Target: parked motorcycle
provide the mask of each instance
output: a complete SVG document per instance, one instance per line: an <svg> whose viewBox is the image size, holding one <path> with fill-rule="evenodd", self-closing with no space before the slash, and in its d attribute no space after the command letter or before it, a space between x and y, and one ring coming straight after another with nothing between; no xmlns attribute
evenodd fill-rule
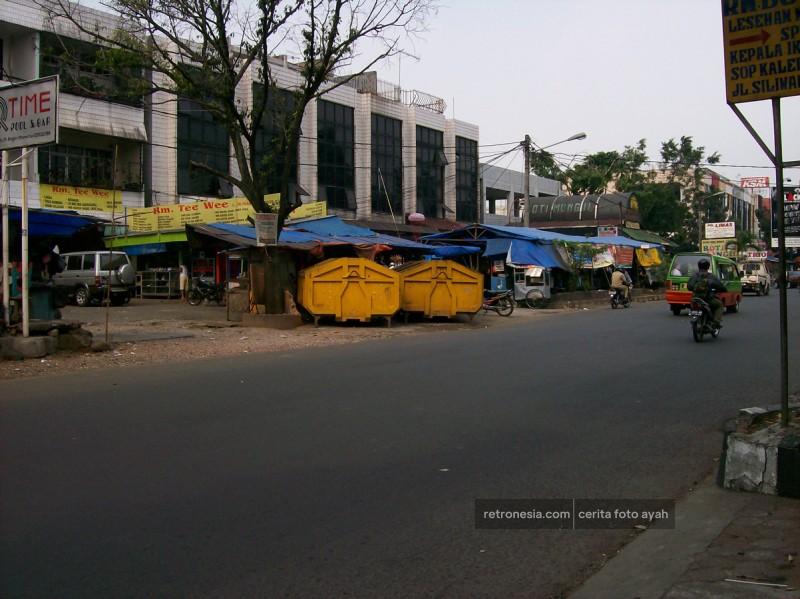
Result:
<svg viewBox="0 0 800 599"><path fill-rule="evenodd" d="M712 310L708 302L698 297L693 297L691 300L689 314L693 337L696 343L702 342L704 335L710 334L712 338L716 338L719 334L720 330L718 326L714 323Z"/></svg>
<svg viewBox="0 0 800 599"><path fill-rule="evenodd" d="M218 284L210 279L200 277L194 280L192 288L189 292L187 298L189 304L195 306L200 305L205 300L213 301L218 304L223 304L225 297L225 290L223 284Z"/></svg>
<svg viewBox="0 0 800 599"><path fill-rule="evenodd" d="M510 291L496 292L489 292L489 295L485 295L483 300L482 307L484 311L494 310L498 315L508 317L513 313L515 306L515 302L513 298L513 293Z"/></svg>
<svg viewBox="0 0 800 599"><path fill-rule="evenodd" d="M614 289L609 289L609 295L610 303L613 310L621 306L625 308L629 308L632 301L630 295L627 296L618 290Z"/></svg>

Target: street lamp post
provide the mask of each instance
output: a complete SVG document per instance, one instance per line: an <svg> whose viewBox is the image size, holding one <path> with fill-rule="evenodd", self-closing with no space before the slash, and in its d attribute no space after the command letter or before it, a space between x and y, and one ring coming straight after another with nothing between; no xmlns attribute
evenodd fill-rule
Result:
<svg viewBox="0 0 800 599"><path fill-rule="evenodd" d="M523 146L524 160L524 177L523 181L524 195L524 201L523 224L526 228L530 227L530 169L531 147L531 136L526 133L524 141L520 144ZM571 136L568 138L538 149L541 151L559 144L570 141L586 139L587 135L584 131Z"/></svg>

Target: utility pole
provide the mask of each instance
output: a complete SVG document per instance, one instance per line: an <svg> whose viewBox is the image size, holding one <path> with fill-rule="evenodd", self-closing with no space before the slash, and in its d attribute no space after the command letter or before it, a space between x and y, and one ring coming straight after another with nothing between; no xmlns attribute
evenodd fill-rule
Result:
<svg viewBox="0 0 800 599"><path fill-rule="evenodd" d="M530 162L531 158L530 154L531 146L531 139L530 135L526 134L523 144L524 161L523 180L524 209L523 216L523 224L526 228L530 226Z"/></svg>

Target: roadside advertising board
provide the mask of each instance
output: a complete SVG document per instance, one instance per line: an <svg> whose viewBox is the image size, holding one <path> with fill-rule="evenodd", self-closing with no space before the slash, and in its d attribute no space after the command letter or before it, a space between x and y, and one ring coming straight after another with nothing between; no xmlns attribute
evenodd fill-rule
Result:
<svg viewBox="0 0 800 599"><path fill-rule="evenodd" d="M58 142L58 76L53 76L18 84L13 84L0 88L0 150L4 150L48 144Z"/></svg>
<svg viewBox="0 0 800 599"><path fill-rule="evenodd" d="M800 188L794 188L789 191L785 191L784 196L783 208L784 214L785 240L786 247L800 247ZM777 229L777 215L775 202L773 202L772 225L771 245L774 249L778 247Z"/></svg>
<svg viewBox="0 0 800 599"><path fill-rule="evenodd" d="M85 211L110 212L121 212L122 208L121 191L63 185L39 184L40 207L50 209L59 209Z"/></svg>
<svg viewBox="0 0 800 599"><path fill-rule="evenodd" d="M615 226L597 226L597 233L598 237L609 237L618 235L618 228Z"/></svg>
<svg viewBox="0 0 800 599"><path fill-rule="evenodd" d="M161 205L144 208L127 208L127 223L130 232L147 233L180 229L189 224L211 224L216 223L243 224L247 222L247 217L254 213L252 206L246 198L235 198L223 200L206 200L184 204Z"/></svg>
<svg viewBox="0 0 800 599"><path fill-rule="evenodd" d="M798 95L800 91L800 0L722 0L722 18L727 102L731 104Z"/></svg>
<svg viewBox="0 0 800 599"><path fill-rule="evenodd" d="M735 230L735 222L728 221L730 222L705 223L705 239L718 239L735 238L736 235Z"/></svg>
<svg viewBox="0 0 800 599"><path fill-rule="evenodd" d="M765 261L769 254L767 251L745 251L745 260L749 262L756 262Z"/></svg>
<svg viewBox="0 0 800 599"><path fill-rule="evenodd" d="M734 259L737 257L738 251L736 239L705 239L701 241L701 251L713 255L726 257Z"/></svg>
<svg viewBox="0 0 800 599"><path fill-rule="evenodd" d="M273 246L277 244L278 237L277 224L278 215L275 213L257 213L253 215L256 232L257 243L261 246Z"/></svg>
<svg viewBox="0 0 800 599"><path fill-rule="evenodd" d="M769 188L769 177L742 177L740 183L740 188L752 188L756 189L761 188Z"/></svg>

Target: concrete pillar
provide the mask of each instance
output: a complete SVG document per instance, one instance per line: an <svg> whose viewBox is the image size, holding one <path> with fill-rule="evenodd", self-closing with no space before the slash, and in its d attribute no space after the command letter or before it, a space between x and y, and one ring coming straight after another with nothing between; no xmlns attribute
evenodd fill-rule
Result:
<svg viewBox="0 0 800 599"><path fill-rule="evenodd" d="M402 133L403 139L403 208L405 213L417 212L417 186L416 179L417 175L416 164L416 116L413 106L406 108L406 117L403 121Z"/></svg>
<svg viewBox="0 0 800 599"><path fill-rule="evenodd" d="M308 105L304 114L301 125L303 133L299 143L298 183L311 195L303 201L318 201L318 179L317 164L318 160L317 149L317 100L312 100Z"/></svg>
<svg viewBox="0 0 800 599"><path fill-rule="evenodd" d="M355 131L354 136L355 146L354 150L355 178L356 212L356 219L369 219L372 213L371 204L371 128L372 94L357 94L354 112L354 121Z"/></svg>

